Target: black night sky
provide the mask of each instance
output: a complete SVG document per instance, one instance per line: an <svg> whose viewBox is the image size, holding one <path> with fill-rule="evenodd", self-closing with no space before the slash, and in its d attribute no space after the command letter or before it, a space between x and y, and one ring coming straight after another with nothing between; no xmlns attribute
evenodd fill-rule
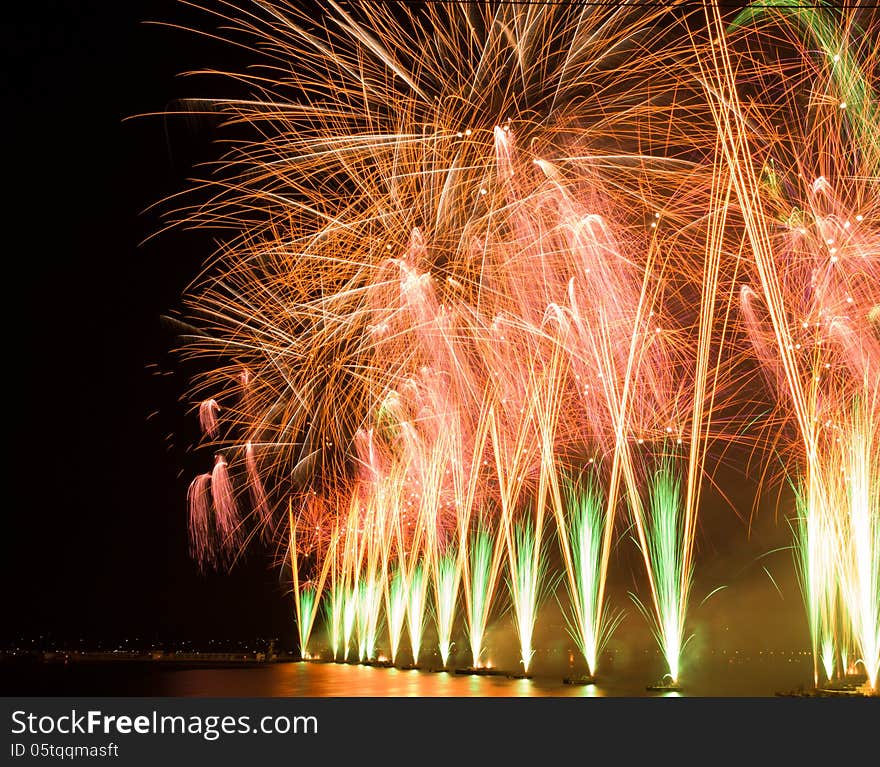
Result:
<svg viewBox="0 0 880 767"><path fill-rule="evenodd" d="M215 124L190 118L136 115L174 110L175 99L209 94L219 84L212 78L178 76L200 67L244 66L233 50L186 31L142 23L149 20L199 25L206 17L173 1L41 2L18 5L3 16L3 236L6 312L5 405L12 485L4 510L4 642L47 634L59 640L115 641L129 636L162 641L281 637L288 646L293 642L292 602L268 551L254 550L229 574L201 575L188 553L185 498L190 477L209 466L185 451L195 436L196 418L177 398L186 391L187 378L174 374L176 339L161 317L178 307L181 294L215 247L209 234L175 230L144 241L164 224L149 206L184 189L195 165L217 156ZM742 641L754 641L757 625L788 646L807 646L808 636L789 551L757 559L789 541L787 525L774 515L775 498L767 498L749 532L753 485L732 474L727 487L744 520L709 492L703 520L696 601L721 583L729 588L713 600L719 624L740 625ZM620 566L621 594L639 576ZM762 568L766 565L785 595L783 599Z"/></svg>
<svg viewBox="0 0 880 767"><path fill-rule="evenodd" d="M193 464L183 466L191 418L177 401L186 380L160 373L173 367L175 338L160 316L176 308L182 291L214 248L209 236L178 231L141 244L163 225L158 215L144 210L183 187L195 164L211 156L213 126L184 119L131 116L174 109L174 100L200 91L178 74L205 64L222 65L223 48L207 44L191 33L143 23L149 20L192 23L194 14L175 2L85 2L27 2L3 13L3 120L4 176L3 245L6 267L7 334L6 371L13 490L7 506L3 639L49 633L56 638L115 639L136 636L163 640L291 636L290 605L268 555L256 551L230 575L201 577L187 552L185 493Z"/></svg>

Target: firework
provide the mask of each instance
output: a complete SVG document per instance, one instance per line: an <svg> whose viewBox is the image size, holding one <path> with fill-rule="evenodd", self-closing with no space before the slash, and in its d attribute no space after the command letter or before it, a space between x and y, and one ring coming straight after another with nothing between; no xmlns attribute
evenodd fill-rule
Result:
<svg viewBox="0 0 880 767"><path fill-rule="evenodd" d="M602 575L602 561L601 544L606 523L604 512L604 500L592 474L583 484L569 483L566 492L568 512L568 532L567 541L571 548L570 555L575 575L573 585L569 585L569 596L572 608L568 619L570 633L587 664L588 675L594 674L597 668L598 656L621 616L615 614L609 621L604 613L608 606L599 605L599 592Z"/></svg>
<svg viewBox="0 0 880 767"><path fill-rule="evenodd" d="M390 657L392 662L396 661L401 634L405 622L407 603L407 586L402 572L399 568L392 575L387 587L386 602L386 611L390 645Z"/></svg>
<svg viewBox="0 0 880 767"><path fill-rule="evenodd" d="M414 665L418 664L431 603L444 667L449 662L460 611L474 669L486 662L486 637L505 571L523 671L529 672L541 596L557 575L567 583L569 630L591 673L619 617L606 604L612 552L628 508L649 597L639 601L677 683L685 645L703 486L728 443L745 442L759 455L785 447L798 475L796 546L817 674L857 661L875 687L880 663L880 561L878 494L880 234L876 228L880 150L876 97L877 54L850 11L751 8L728 16L711 3L677 9L505 3L329 4L318 20L286 3L266 2L245 16L222 4L216 12L264 64L236 77L258 96L209 102L210 108L251 133L201 186L208 200L180 212L184 222L230 232L216 260L188 296L187 352L209 368L195 383L193 395L213 470L195 477L188 491L191 547L203 566L225 564L257 532L281 537L287 524L300 645L304 655L329 573L325 610L332 653L374 661L384 619L392 662L398 662L405 623ZM556 527L562 572L550 574L545 538ZM777 404L770 416L757 418L756 399ZM751 374L754 361L764 370L764 392Z"/></svg>
<svg viewBox="0 0 880 767"><path fill-rule="evenodd" d="M423 563L417 563L410 574L407 610L407 624L409 633L413 664L418 665L423 633L425 625L426 589L426 580L425 569Z"/></svg>
<svg viewBox="0 0 880 767"><path fill-rule="evenodd" d="M484 651L484 638L494 593L493 574L493 552L496 547L491 534L486 529L480 529L474 533L470 543L470 558L466 588L468 597L466 601L468 632L473 668L481 667L481 658Z"/></svg>
<svg viewBox="0 0 880 767"><path fill-rule="evenodd" d="M825 668L826 678L831 678L833 662L833 641L831 633L828 629L830 620L828 592L829 580L828 573L833 564L833 553L828 547L834 539L820 528L825 522L825 518L815 503L811 503L807 492L801 491L797 493L796 545L795 550L801 587L807 611L814 662L814 682L818 684L819 659Z"/></svg>
<svg viewBox="0 0 880 767"><path fill-rule="evenodd" d="M327 598L324 604L326 623L328 630L328 637L332 654L334 661L340 658L340 652L345 653L343 646L343 634L345 597L342 587L334 584L328 591Z"/></svg>
<svg viewBox="0 0 880 767"><path fill-rule="evenodd" d="M685 534L685 525L681 492L681 483L671 459L664 459L652 476L649 489L650 522L647 531L647 553L655 579L657 591L657 618L636 598L637 603L646 616L654 621L654 632L668 666L668 674L675 684L679 679L681 654L689 638L685 637L684 612L692 579L692 572L685 558L686 549L682 540Z"/></svg>
<svg viewBox="0 0 880 767"><path fill-rule="evenodd" d="M800 50L805 37L819 46L786 67L769 67L758 59L746 64L766 84L784 77L789 96L747 112L730 90L731 60L718 56L713 63L719 90L731 96L732 118L718 122L752 256L757 291L743 290L743 314L750 339L767 371L781 409L796 429L793 445L804 482L798 493L797 551L813 647L815 680L821 663L827 679L833 677L835 646L842 657L853 640L870 659L876 654L876 617L880 596L874 574L877 560L876 542L876 447L870 448L876 431L880 350L870 317L877 300L878 260L872 255L878 233L865 224L865 210L877 200L877 117L873 83L876 51L861 33L853 13L816 8L766 18L764 24ZM825 93L805 110L797 105L795 93ZM786 130L770 140L766 128L785 120ZM864 664L870 686L877 687L871 659ZM764 30L748 29L750 37L768 33ZM851 403L860 403L854 418ZM856 138L858 150L847 151ZM744 141L737 150L730 142Z"/></svg>
<svg viewBox="0 0 880 767"><path fill-rule="evenodd" d="M357 608L358 602L356 589L352 586L351 588L344 592L343 613L343 659L347 661L352 642L357 615Z"/></svg>
<svg viewBox="0 0 880 767"><path fill-rule="evenodd" d="M547 560L541 549L540 537L536 532L530 519L526 518L522 523L514 525L513 534L508 543L510 572L509 587L520 648L520 659L525 673L529 672L529 667L534 651L532 640L535 623L545 587Z"/></svg>
<svg viewBox="0 0 880 767"><path fill-rule="evenodd" d="M460 577L457 553L453 550L448 550L438 562L434 587L435 605L439 650L443 667L447 666L452 646L452 634L456 611L456 602Z"/></svg>
<svg viewBox="0 0 880 767"><path fill-rule="evenodd" d="M297 600L298 604L297 615L297 626L299 638L301 657L307 659L311 657L308 646L309 642L310 630L314 620L316 612L316 592L314 587L304 587L298 593Z"/></svg>

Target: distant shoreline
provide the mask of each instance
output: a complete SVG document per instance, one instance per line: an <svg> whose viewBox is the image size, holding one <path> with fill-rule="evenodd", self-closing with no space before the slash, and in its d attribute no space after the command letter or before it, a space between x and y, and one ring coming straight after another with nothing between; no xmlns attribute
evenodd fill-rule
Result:
<svg viewBox="0 0 880 767"><path fill-rule="evenodd" d="M33 663L54 665L120 663L153 663L163 665L181 665L191 667L214 667L247 666L291 662L297 659L292 654L276 653L269 655L263 652L185 652L163 651L42 651L40 652L26 652L0 653L0 663Z"/></svg>

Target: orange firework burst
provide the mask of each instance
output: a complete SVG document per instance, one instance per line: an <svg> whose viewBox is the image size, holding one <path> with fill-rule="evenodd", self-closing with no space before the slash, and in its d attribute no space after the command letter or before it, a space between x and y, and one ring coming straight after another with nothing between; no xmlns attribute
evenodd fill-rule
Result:
<svg viewBox="0 0 880 767"><path fill-rule="evenodd" d="M211 362L194 387L204 434L217 454L213 473L195 479L189 493L193 547L208 562L217 543L228 552L259 530L271 535L285 528L298 595L301 569L315 576L305 601L296 598L303 654L327 578L334 653L347 654L356 624L361 659L375 654L380 610L386 608L393 658L407 625L415 663L430 593L436 607L441 654L445 664L460 589L474 667L480 666L485 630L506 570L524 673L529 669L536 616L545 587L549 527L556 530L577 641L593 671L599 646L616 621L604 604L609 561L621 510L629 509L651 596L644 604L676 682L683 648L703 484L729 444L748 439L753 450L779 444L778 425L797 427L800 462L824 509L853 489L826 476L833 467L859 471L864 521L846 530L853 557L834 569L863 654L869 654L877 548L863 542L877 523L874 441L878 420L878 272L876 107L869 75L877 53L849 50L818 64L804 51L802 18L770 24L757 14L724 19L713 5L590 7L517 3L330 4L318 19L292 4L264 1L248 12L217 5L225 33L254 57L255 66L233 75L251 95L208 104L244 136L199 188L200 202L178 212L183 222L230 233L217 256L188 296L187 354ZM856 15L809 17L807 26L828 49L850 38ZM781 406L747 435L759 394L749 370L756 356ZM604 489L584 502L562 488L575 473ZM846 432L854 452L833 448L825 421ZM798 102L809 82L815 96L804 116ZM860 144L854 160L845 149L854 136Z"/></svg>

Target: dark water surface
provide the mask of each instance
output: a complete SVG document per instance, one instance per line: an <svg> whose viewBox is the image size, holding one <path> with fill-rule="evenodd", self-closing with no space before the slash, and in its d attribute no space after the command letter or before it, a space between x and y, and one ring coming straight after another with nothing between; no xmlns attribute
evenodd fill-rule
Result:
<svg viewBox="0 0 880 767"><path fill-rule="evenodd" d="M772 697L775 692L810 685L812 664L808 657L796 656L788 659L766 658L741 661L714 659L691 671L683 681L683 693L646 692L645 686L660 677L652 663L639 667L614 668L591 686L570 686L562 683L562 676L538 676L529 680L472 676L327 663L300 663L296 662L196 668L149 662L74 663L69 665L4 663L0 667L0 695L102 696L319 697L335 696L354 697L446 697L587 696L591 697L673 695L725 697Z"/></svg>

